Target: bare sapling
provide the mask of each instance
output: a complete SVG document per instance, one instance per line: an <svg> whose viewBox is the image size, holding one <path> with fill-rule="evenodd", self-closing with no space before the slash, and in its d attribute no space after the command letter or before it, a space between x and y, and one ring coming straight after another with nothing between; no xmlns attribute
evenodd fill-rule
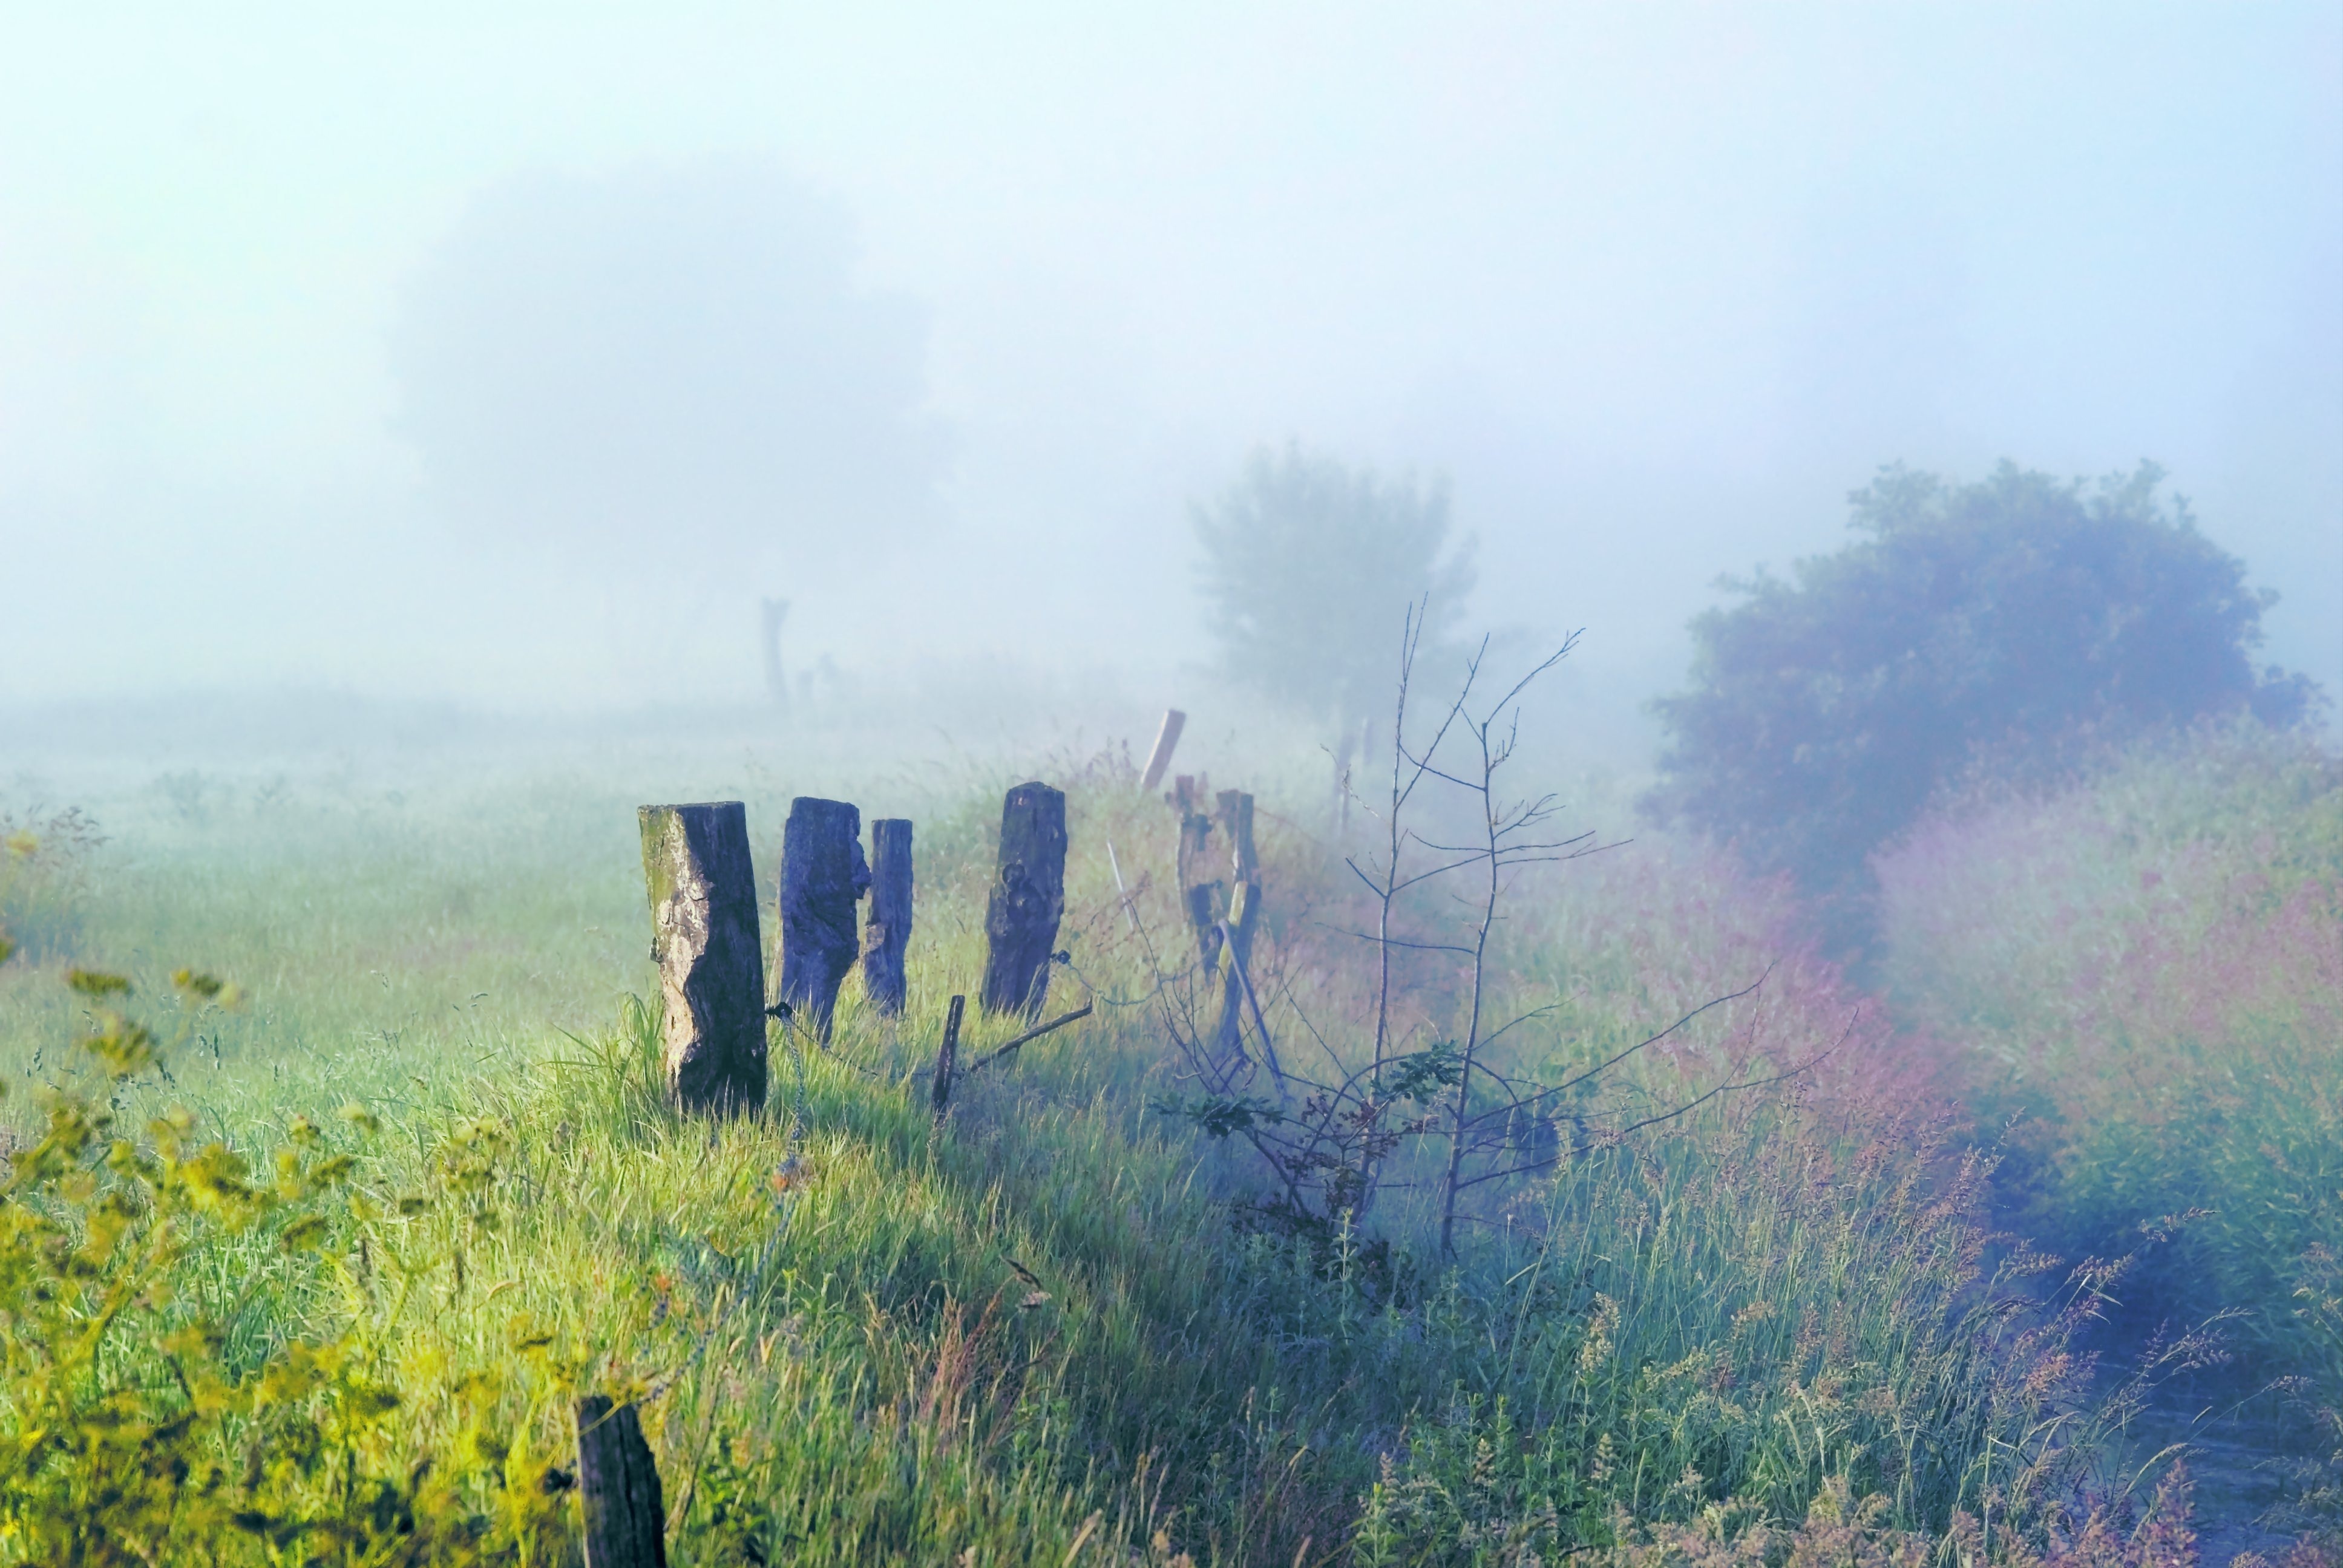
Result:
<svg viewBox="0 0 2343 1568"><path fill-rule="evenodd" d="M1378 845L1344 860L1373 910L1372 930L1336 930L1373 950L1363 1050L1345 1050L1285 987L1280 1000L1289 1038L1312 1054L1309 1065L1272 1056L1255 943L1224 909L1199 950L1204 980L1223 980L1213 963L1222 949L1251 949L1223 980L1217 1026L1207 1030L1172 976L1159 976L1160 1011L1192 1091L1153 1102L1215 1138L1238 1140L1252 1151L1270 1191L1242 1206L1251 1224L1350 1247L1379 1193L1400 1186L1428 1191L1441 1251L1454 1251L1469 1191L1548 1167L1595 1144L1672 1120L1721 1093L1782 1081L1813 1064L1746 1084L1722 1084L1685 1104L1634 1121L1576 1113L1566 1147L1557 1125L1571 1100L1630 1058L1756 987L1707 1002L1608 1060L1552 1086L1501 1071L1488 1055L1502 1037L1557 1010L1550 1001L1491 1028L1496 942L1508 894L1526 867L1574 860L1605 848L1591 832L1555 833L1553 795L1513 796L1503 782L1517 754L1523 695L1576 647L1575 633L1487 701L1487 641L1466 657L1454 695L1424 724L1410 714L1425 623L1411 609L1403 629L1390 741L1389 792L1363 808L1379 824ZM1451 999L1453 1025L1424 1039L1421 1020L1401 1029L1400 1003L1425 966L1448 966L1455 985L1418 993ZM1182 878L1192 922L1202 928L1215 884L1192 880L1206 838L1194 825L1192 788L1182 788ZM1260 1064L1227 1045L1240 1000L1260 1035L1276 1098L1255 1091ZM1437 1139L1438 1161L1393 1163L1425 1139ZM1463 832L1417 828L1433 817L1434 796L1446 819L1463 819ZM1387 1241L1370 1241L1369 1254L1388 1257ZM1436 912L1463 904L1463 920Z"/></svg>

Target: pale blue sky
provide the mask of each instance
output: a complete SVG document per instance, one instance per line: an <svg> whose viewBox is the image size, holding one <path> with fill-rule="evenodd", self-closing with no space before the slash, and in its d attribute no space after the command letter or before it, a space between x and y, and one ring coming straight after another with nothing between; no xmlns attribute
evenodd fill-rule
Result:
<svg viewBox="0 0 2343 1568"><path fill-rule="evenodd" d="M796 598L795 651L866 663L882 614L907 656L985 649L1166 664L1201 655L1185 511L1258 440L1296 437L1384 467L1444 471L1483 555L1480 619L1541 628L1587 625L1587 663L1639 695L1672 680L1714 576L1834 546L1848 491L1891 457L1972 476L2004 456L2065 473L2164 462L2212 534L2283 595L2268 653L2343 685L2343 9L2321 5L831 6L828 5L0 5L0 571L73 574L74 590L14 591L0 699L171 687L318 684L500 704L629 700L697 660L715 698L754 688L754 598ZM611 329L656 363L630 407L721 399L914 398L893 425L684 457L677 514L630 521L668 470L589 439L602 389L529 366L528 280L583 235L615 236L594 299L641 298ZM811 278L874 325L764 377L760 346L811 328L709 319L794 272L801 232ZM547 389L548 429L510 437L463 399L509 372ZM1031 647L973 614L1036 562L1049 565ZM112 605L106 638L71 630L93 596ZM470 467L445 457L445 432L478 429Z"/></svg>

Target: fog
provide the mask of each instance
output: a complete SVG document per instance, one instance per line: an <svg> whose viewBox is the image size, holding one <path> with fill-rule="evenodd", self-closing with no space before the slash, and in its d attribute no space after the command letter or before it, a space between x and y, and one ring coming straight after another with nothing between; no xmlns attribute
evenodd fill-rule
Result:
<svg viewBox="0 0 2343 1568"><path fill-rule="evenodd" d="M1586 628L1573 678L1620 712L1676 682L1715 576L1836 547L1849 492L1892 459L1973 478L2000 458L2081 476L2159 460L2212 536L2280 594L2264 654L2343 690L2343 20L2335 6L838 7L412 5L369 13L288 6L14 6L0 29L0 708L316 692L513 714L750 701L759 691L758 600L789 598L786 658L882 683L979 666L1008 680L1115 680L1158 706L1207 659L1188 515L1262 442L1300 441L1388 473L1444 477L1482 566L1470 620L1546 637Z"/></svg>

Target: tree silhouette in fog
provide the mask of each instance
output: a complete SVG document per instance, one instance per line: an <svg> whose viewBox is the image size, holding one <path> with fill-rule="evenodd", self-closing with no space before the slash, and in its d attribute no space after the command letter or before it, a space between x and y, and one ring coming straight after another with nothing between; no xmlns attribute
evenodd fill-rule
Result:
<svg viewBox="0 0 2343 1568"><path fill-rule="evenodd" d="M946 451L927 406L927 317L916 303L860 286L850 216L842 206L760 161L721 160L589 176L528 175L481 191L407 284L390 346L400 393L399 429L414 442L444 500L497 528L562 541L759 540L806 550L835 539L853 548L929 513Z"/></svg>
<svg viewBox="0 0 2343 1568"><path fill-rule="evenodd" d="M1915 819L1935 794L1976 766L2032 770L2070 763L2085 746L2211 714L2247 710L2274 726L2298 723L2318 695L2305 677L2254 666L2261 614L2276 595L2247 588L2243 565L2199 534L2185 500L2159 497L2162 471L2151 463L2087 487L2005 462L1987 480L1965 486L1895 465L1851 498L1856 540L1835 554L1797 562L1788 581L1765 574L1721 584L1742 602L1707 611L1692 623L1695 651L1691 689L1654 705L1669 738L1648 809L1733 840L1756 867L1793 872L1843 945L1865 939L1871 854Z"/></svg>
<svg viewBox="0 0 2343 1568"><path fill-rule="evenodd" d="M1469 542L1452 546L1447 490L1443 483L1420 484L1413 476L1394 482L1290 442L1282 451L1257 447L1236 479L1215 500L1192 508L1202 553L1198 578L1225 671L1232 679L1344 729L1389 705L1405 609L1427 595L1425 649L1443 650L1475 579Z"/></svg>

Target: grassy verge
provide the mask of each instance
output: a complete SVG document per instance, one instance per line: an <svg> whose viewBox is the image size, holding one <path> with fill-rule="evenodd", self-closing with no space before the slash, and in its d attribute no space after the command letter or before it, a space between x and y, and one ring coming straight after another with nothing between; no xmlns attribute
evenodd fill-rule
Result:
<svg viewBox="0 0 2343 1568"><path fill-rule="evenodd" d="M2014 1562L2049 1543L2089 1452L2068 1336L2095 1300L2087 1274L2045 1312L2026 1254L2001 1264L1981 1209L1986 1173L1883 1087L1887 1042L1845 1028L1844 982L1793 953L1752 1001L1637 1061L1607 1109L1685 1104L1753 1060L1845 1063L1578 1146L1549 1173L1490 1191L1455 1257L1427 1245L1427 1214L1403 1190L1327 1243L1246 1231L1228 1206L1259 1180L1235 1145L1191 1137L1147 1106L1168 1084L1161 988L1102 850L1111 837L1147 930L1174 930L1159 811L1107 764L1073 786L1069 948L1102 1010L967 1085L940 1128L920 1078L945 994L976 972L990 797L977 795L924 826L911 1014L898 1026L846 1000L834 1048L796 1066L778 1039L769 1114L719 1125L673 1118L658 1091L649 1016L473 1047L433 1034L316 1070L297 1095L262 1070L303 1049L298 1006L367 1013L353 965L452 863L497 891L468 930L551 950L572 926L640 924L626 832L618 871L449 840L339 935L214 933L228 959L314 940L278 1014L235 1015L248 1036L169 1082L138 1062L112 1078L71 1064L72 1012L179 1019L165 1065L183 1064L216 1022L205 1001L80 995L44 1015L52 1141L19 1149L8 1415L14 1457L0 1549L25 1562L130 1539L106 1488L217 1502L142 1519L170 1561L569 1561L568 1401L589 1387L639 1400L668 1485L675 1562L1480 1563L1947 1551ZM1633 915L1606 930L1589 912L1637 883L1535 894L1497 1001L1540 1017L1507 1038L1513 1069L1563 1073L1782 956L1765 920L1720 921L1718 873L1647 862ZM1272 1028L1342 1057L1361 1046L1345 915L1326 849L1299 831L1263 837L1279 903L1261 947ZM1408 1030L1447 1029L1456 987L1429 968L1411 977ZM2173 1519L2169 1502L2115 1545L2133 1561ZM314 1107L334 1095L359 1104L347 1122ZM277 918L255 882L247 920ZM173 1120L196 1086L213 1108Z"/></svg>

